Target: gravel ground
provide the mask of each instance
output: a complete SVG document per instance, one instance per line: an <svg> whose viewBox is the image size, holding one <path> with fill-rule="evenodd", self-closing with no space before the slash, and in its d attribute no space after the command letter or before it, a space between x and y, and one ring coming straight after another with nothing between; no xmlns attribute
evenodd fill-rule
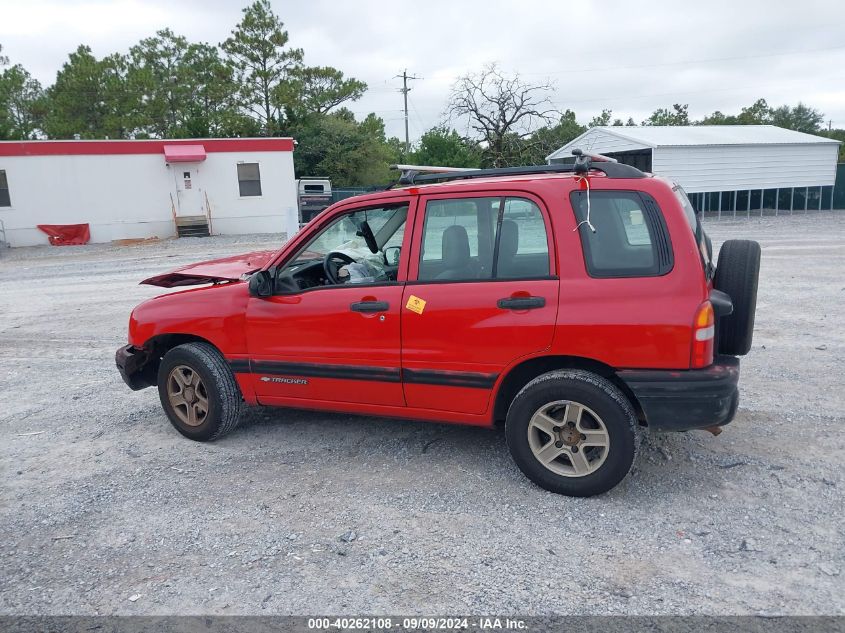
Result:
<svg viewBox="0 0 845 633"><path fill-rule="evenodd" d="M715 244L732 237L757 238L764 248L754 349L743 363L742 400L736 421L717 439L704 432L646 437L636 468L618 488L597 499L569 499L536 489L512 464L500 431L320 413L251 409L237 433L213 444L196 444L180 437L163 416L155 390L128 391L114 369L113 352L123 342L130 308L161 290L137 285L137 280L182 264L270 245L272 237L189 239L132 247L98 246L18 249L0 254L0 544L0 614L304 614L308 613L689 614L845 614L843 511L845 299L845 214L709 223Z"/></svg>

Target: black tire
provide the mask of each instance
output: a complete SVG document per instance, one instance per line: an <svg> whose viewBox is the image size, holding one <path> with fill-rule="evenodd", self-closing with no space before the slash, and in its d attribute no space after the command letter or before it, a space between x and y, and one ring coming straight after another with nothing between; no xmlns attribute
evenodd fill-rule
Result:
<svg viewBox="0 0 845 633"><path fill-rule="evenodd" d="M729 240L724 242L720 250L714 280L714 287L730 296L733 304L733 311L731 315L720 318L717 325L719 353L731 355L745 355L751 350L755 317L761 253L760 245L756 241L746 240Z"/></svg>
<svg viewBox="0 0 845 633"><path fill-rule="evenodd" d="M163 408L173 426L184 436L197 441L209 441L217 439L233 431L239 423L242 404L242 396L231 369L223 357L215 347L207 343L198 342L180 345L169 350L161 361L158 373L158 391ZM201 381L208 407L203 420L196 426L189 425L181 419L168 394L168 381L174 369L182 365L197 373Z"/></svg>
<svg viewBox="0 0 845 633"><path fill-rule="evenodd" d="M601 494L615 487L628 473L633 463L639 443L639 427L633 407L621 390L605 378L583 370L566 369L550 372L533 379L515 397L509 409L506 422L506 438L512 457L522 472L537 485L549 491L570 496L583 497ZM571 401L585 406L599 417L605 428L609 440L604 460L593 472L580 476L569 476L555 472L541 462L532 450L529 435L532 417L545 406L560 401ZM570 457L562 455L567 462Z"/></svg>

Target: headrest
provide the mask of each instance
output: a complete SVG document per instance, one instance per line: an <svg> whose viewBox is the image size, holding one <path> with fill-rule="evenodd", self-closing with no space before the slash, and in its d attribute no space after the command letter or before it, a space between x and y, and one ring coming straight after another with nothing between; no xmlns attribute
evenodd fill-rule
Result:
<svg viewBox="0 0 845 633"><path fill-rule="evenodd" d="M468 235L465 228L460 225L451 225L443 232L442 239L442 256L444 264L447 268L451 268L464 266L470 261L470 252Z"/></svg>

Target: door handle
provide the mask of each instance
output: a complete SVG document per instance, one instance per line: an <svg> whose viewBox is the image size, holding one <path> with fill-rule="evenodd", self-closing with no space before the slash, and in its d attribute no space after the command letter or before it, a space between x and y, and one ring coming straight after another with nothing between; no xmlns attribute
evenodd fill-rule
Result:
<svg viewBox="0 0 845 633"><path fill-rule="evenodd" d="M544 307L546 302L544 297L510 297L497 300L497 305L500 309L515 310L527 310L540 308Z"/></svg>
<svg viewBox="0 0 845 633"><path fill-rule="evenodd" d="M362 301L358 302L355 302L350 305L350 309L356 312L367 313L386 312L389 308L389 303L382 301Z"/></svg>

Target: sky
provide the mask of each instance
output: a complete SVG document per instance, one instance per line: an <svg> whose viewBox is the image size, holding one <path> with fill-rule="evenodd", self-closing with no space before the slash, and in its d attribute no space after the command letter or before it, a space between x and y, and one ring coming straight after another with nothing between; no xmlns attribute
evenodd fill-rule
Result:
<svg viewBox="0 0 845 633"><path fill-rule="evenodd" d="M551 100L558 110L572 109L583 124L606 107L619 119L641 121L657 108L687 102L691 117L699 118L716 110L733 114L762 96L773 106L803 102L822 111L834 127L845 127L845 2L805 0L799 4L782 0L757 1L570 1L427 0L419 3L382 1L272 0L273 8L284 22L293 46L303 48L308 65L330 65L368 83L369 91L349 108L362 117L373 111L385 120L388 135L404 137L401 80L395 77L405 69L420 79L411 82L409 124L412 142L429 128L446 120L445 105L456 79L495 61L504 72L521 74L526 81L554 84ZM44 85L51 84L68 54L82 43L90 45L97 56L126 51L140 39L167 27L193 41L221 43L239 20L245 0L0 0L0 43L12 63L21 63ZM462 134L464 123L452 121Z"/></svg>

